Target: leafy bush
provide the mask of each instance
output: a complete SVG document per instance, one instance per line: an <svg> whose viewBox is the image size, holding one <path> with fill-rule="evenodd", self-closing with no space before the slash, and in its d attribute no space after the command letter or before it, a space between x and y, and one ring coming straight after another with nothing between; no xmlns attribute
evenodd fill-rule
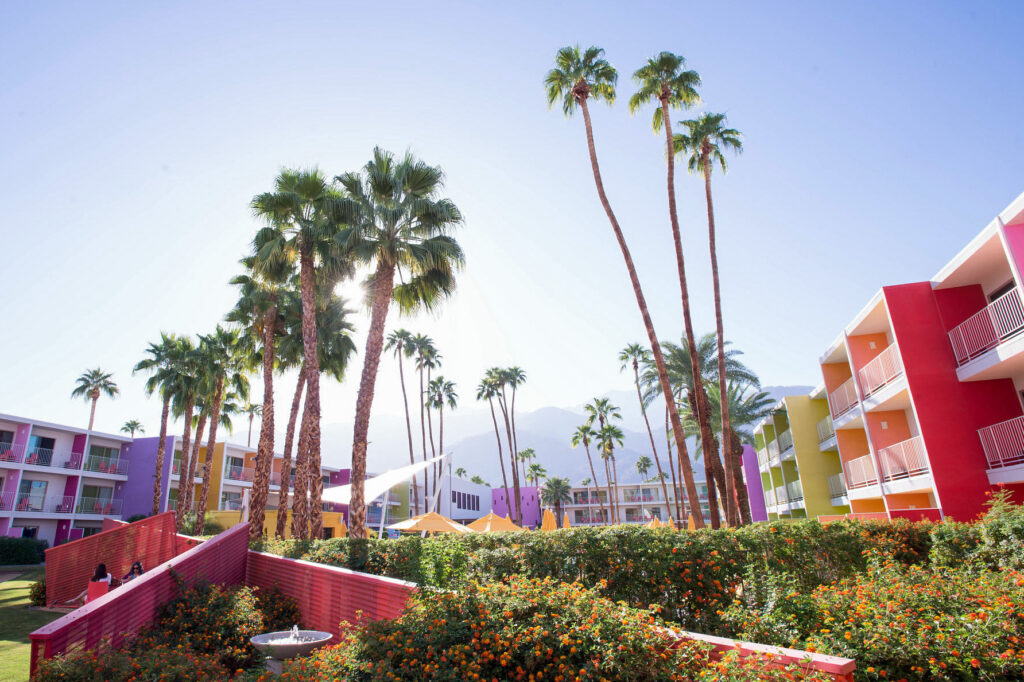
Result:
<svg viewBox="0 0 1024 682"><path fill-rule="evenodd" d="M126 520L127 523L132 523L149 517L149 514L143 513L139 513L129 516Z"/></svg>
<svg viewBox="0 0 1024 682"><path fill-rule="evenodd" d="M45 551L49 546L47 541L33 538L0 536L0 565L22 565L42 563L45 559Z"/></svg>
<svg viewBox="0 0 1024 682"><path fill-rule="evenodd" d="M978 524L969 524L952 521L947 521L935 525L931 532L932 542L930 553L930 561L933 566L952 567L961 566L977 558L982 544L982 527Z"/></svg>
<svg viewBox="0 0 1024 682"><path fill-rule="evenodd" d="M147 682L151 680L160 680L168 682L213 681L226 679L231 675L218 661L216 656L198 653L169 644L157 644L149 648L137 648L78 652L67 656L45 660L39 666L34 682L95 682L103 680L115 680L127 682Z"/></svg>
<svg viewBox="0 0 1024 682"><path fill-rule="evenodd" d="M264 631L290 630L294 625L302 624L302 614L297 602L275 588L268 591L254 589L257 608L262 615Z"/></svg>
<svg viewBox="0 0 1024 682"><path fill-rule="evenodd" d="M713 661L705 644L674 638L652 611L635 609L603 599L596 591L547 579L513 578L505 583L467 586L462 592L424 591L417 595L401 617L393 621L378 621L353 629L341 644L318 651L310 658L295 660L286 666L285 678L300 680L342 679L349 680L464 680L473 679L686 680L698 678L716 680L831 679L802 676L794 670L772 670L763 659Z"/></svg>
<svg viewBox="0 0 1024 682"><path fill-rule="evenodd" d="M225 527L221 524L211 515L208 512L204 517L204 526L202 532L204 536L216 535L224 531ZM183 515L180 532L185 535L195 535L197 530L197 518L194 512L188 511Z"/></svg>
<svg viewBox="0 0 1024 682"><path fill-rule="evenodd" d="M1010 500L1010 491L1003 489L993 495L988 505L989 509L982 521L982 544L986 560L998 567L1024 571L1024 506L1013 504Z"/></svg>
<svg viewBox="0 0 1024 682"><path fill-rule="evenodd" d="M32 584L29 594L30 603L35 606L46 606L46 585L45 576L44 576Z"/></svg>

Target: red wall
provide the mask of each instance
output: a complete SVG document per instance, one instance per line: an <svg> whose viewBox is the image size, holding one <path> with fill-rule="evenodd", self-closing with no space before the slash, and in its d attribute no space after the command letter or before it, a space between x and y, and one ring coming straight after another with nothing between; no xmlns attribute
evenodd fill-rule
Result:
<svg viewBox="0 0 1024 682"><path fill-rule="evenodd" d="M937 290L933 292L944 327L947 332L986 306L988 302L980 285L971 285L957 288Z"/></svg>
<svg viewBox="0 0 1024 682"><path fill-rule="evenodd" d="M982 511L986 492L991 490L986 473L987 465L977 429L1020 415L1021 409L1011 379L961 383L957 378L955 361L942 316L929 282L883 287L895 336L898 342L920 429L929 457L940 505L946 515L964 521L972 519Z"/></svg>

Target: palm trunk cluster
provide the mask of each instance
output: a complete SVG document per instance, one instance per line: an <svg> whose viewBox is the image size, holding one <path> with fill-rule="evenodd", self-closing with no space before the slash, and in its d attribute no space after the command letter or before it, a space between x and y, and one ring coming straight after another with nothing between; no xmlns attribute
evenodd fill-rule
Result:
<svg viewBox="0 0 1024 682"><path fill-rule="evenodd" d="M256 543L262 539L273 459L274 402L273 397L273 376L275 349L274 335L276 326L277 312L276 298L272 298L270 307L264 316L262 331L263 355L262 353L264 392L261 423L257 452L254 481L250 506L249 529L250 543ZM253 415L250 414L250 444ZM283 504L279 504L279 514L283 514Z"/></svg>
<svg viewBox="0 0 1024 682"><path fill-rule="evenodd" d="M306 382L306 372L304 364L299 371L296 387L289 415L289 419L286 430L281 467L280 480L279 505L277 517L276 536L283 539L286 535L288 512L287 504L292 478L292 452L301 399Z"/></svg>

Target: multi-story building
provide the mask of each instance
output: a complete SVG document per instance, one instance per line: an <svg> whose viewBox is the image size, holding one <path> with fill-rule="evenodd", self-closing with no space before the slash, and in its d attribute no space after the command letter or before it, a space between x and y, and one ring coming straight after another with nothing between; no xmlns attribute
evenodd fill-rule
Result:
<svg viewBox="0 0 1024 682"><path fill-rule="evenodd" d="M619 523L644 524L655 518L664 522L677 517L675 498L671 485L667 486L669 500L666 500L660 483L656 481L642 482L619 482L613 489L613 496L609 498L607 486L581 486L571 488L572 501L562 507L569 515L571 524L579 526L596 526L609 524L612 512L610 499L615 499ZM696 484L705 521L710 523L710 512L705 481L697 479ZM690 505L684 500L682 506L685 520L690 513Z"/></svg>
<svg viewBox="0 0 1024 682"><path fill-rule="evenodd" d="M984 501L995 486L1004 486L1019 500L1024 500L1024 418L1021 392L1024 387L1024 310L1021 291L1024 279L1024 198L1022 194L929 281L882 287L819 358L849 505L854 514L933 519L949 517L967 521L983 510Z"/></svg>
<svg viewBox="0 0 1024 682"><path fill-rule="evenodd" d="M540 528L542 517L541 507L539 503L539 489L535 486L520 486L519 503L519 509L521 509L521 525L525 528ZM508 516L511 520L516 521L511 497L514 497L514 489L510 486L508 492L508 500L503 486L499 486L492 489L491 496L491 506L494 513L500 516Z"/></svg>
<svg viewBox="0 0 1024 682"><path fill-rule="evenodd" d="M850 512L827 401L822 386L811 394L783 397L754 429L759 480L768 520L841 515Z"/></svg>
<svg viewBox="0 0 1024 682"><path fill-rule="evenodd" d="M492 512L493 493L491 487L485 484L478 484L456 476L447 467L437 483L438 490L436 511L442 515L463 524L468 524ZM434 503L434 486L428 482L426 498L422 495L423 485L418 483L415 488L420 494L420 504L422 508L426 499L426 509L431 509ZM411 506L415 501L415 496L408 495L405 506L412 512ZM407 488L412 489L411 483Z"/></svg>
<svg viewBox="0 0 1024 682"><path fill-rule="evenodd" d="M121 517L130 458L130 438L9 415L0 414L0 535L41 538L53 545L100 531L104 516Z"/></svg>

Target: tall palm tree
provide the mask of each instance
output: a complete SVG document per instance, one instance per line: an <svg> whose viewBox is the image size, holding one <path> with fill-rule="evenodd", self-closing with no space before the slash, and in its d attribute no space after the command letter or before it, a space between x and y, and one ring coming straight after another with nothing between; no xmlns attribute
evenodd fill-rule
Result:
<svg viewBox="0 0 1024 682"><path fill-rule="evenodd" d="M146 394L151 395L159 390L162 404L161 419L157 447L154 481L154 493L152 511L153 515L159 513L163 487L162 479L171 402L178 380L178 367L175 363L178 341L177 337L161 332L161 339L159 343L150 343L146 351L148 356L133 367L133 374L140 371L152 372L145 385Z"/></svg>
<svg viewBox="0 0 1024 682"><path fill-rule="evenodd" d="M507 393L506 388L509 378L506 370L499 367L494 367L488 370L488 375L497 388L496 398L504 420L513 484L513 492L516 502L517 517L516 522L521 525L522 521L521 510L521 499L520 470L518 462L518 454L514 447L514 442L512 434Z"/></svg>
<svg viewBox="0 0 1024 682"><path fill-rule="evenodd" d="M398 304L400 312L435 308L455 290L455 273L464 263L463 250L448 233L462 223L462 214L452 201L440 195L444 182L443 170L418 160L408 153L401 159L378 147L361 173L347 173L336 178L345 190L346 200L343 214L347 225L337 236L337 244L358 263L369 267L373 271L367 282L367 291L372 294L371 317L357 402L352 455L352 496L350 508L350 536L360 538L365 536L365 504L363 486L365 481L367 438L377 370L383 346L385 321L392 301ZM394 285L396 274L402 284Z"/></svg>
<svg viewBox="0 0 1024 682"><path fill-rule="evenodd" d="M714 214L711 187L711 175L713 166L717 161L723 175L727 169L724 151L743 152L740 131L725 127L726 116L722 114L704 113L696 119L683 121L686 131L674 137L674 152L689 154L687 165L689 172L702 175L704 179L708 222L708 235L716 319L716 331L718 342L719 390L722 400L720 405L722 425L721 442L726 444L731 442L725 366L724 338ZM727 512L734 504L735 484L734 471L738 464L733 456L724 456L728 496Z"/></svg>
<svg viewBox="0 0 1024 682"><path fill-rule="evenodd" d="M438 376L429 383L428 390L428 407L438 410L439 420L439 429L438 450L440 454L444 455L443 446L444 424L443 417L445 404L453 411L457 406L458 396L455 390L455 384L442 376Z"/></svg>
<svg viewBox="0 0 1024 682"><path fill-rule="evenodd" d="M647 476L652 466L652 462L650 458L646 456L641 456L636 463L635 467L640 476L641 482L640 491L641 501L640 499L641 507L640 515L642 519L644 515L643 494L643 488L642 484L647 480ZM659 472L659 478L661 478L660 470Z"/></svg>
<svg viewBox="0 0 1024 682"><path fill-rule="evenodd" d="M201 345L205 346L203 371L213 388L212 400L209 419L210 426L203 472L202 492L196 506L196 533L201 535L204 527L204 521L211 480L211 463L225 395L225 388L231 389L243 402L248 399L249 385L245 374L248 358L244 352L245 348L239 330L225 329L218 324L214 332L201 338Z"/></svg>
<svg viewBox="0 0 1024 682"><path fill-rule="evenodd" d="M327 262L337 251L326 247L336 235L339 225L341 193L316 168L308 170L283 169L275 180L274 190L253 197L252 207L256 215L266 220L269 225L256 234L257 258L260 262L276 266L298 259L301 291L304 362L309 371L307 375L308 388L301 430L306 434L310 468L319 474L321 457L319 369L316 318L316 272L318 267L333 267ZM321 477L317 476L309 478L313 489L308 507L303 496L295 511L299 517L300 527L304 529L308 520L313 537L322 537Z"/></svg>
<svg viewBox="0 0 1024 682"><path fill-rule="evenodd" d="M583 443L586 454L594 485L599 487L598 481L594 467L589 447L591 441L596 439L597 433L593 430L589 421L576 429L573 433L571 439L571 444L574 449ZM598 499L600 507L602 520L608 524L609 518L606 512L603 501L598 492ZM606 480L608 483L610 491L610 481ZM588 501L589 499L589 489L588 491Z"/></svg>
<svg viewBox="0 0 1024 682"><path fill-rule="evenodd" d="M504 376L507 382L512 387L512 392L510 408L510 415L513 443L513 452L519 452L518 448L517 433L515 419L515 408L517 388L525 382L527 377L525 371L517 366L512 366L504 370ZM522 475L526 479L525 468Z"/></svg>
<svg viewBox="0 0 1024 682"><path fill-rule="evenodd" d="M618 426L606 422L597 432L597 440L603 459L610 463L612 483L615 495L612 507L616 523L621 523L620 506L617 496L618 487L616 458L614 453L616 444L621 447L624 442L624 434Z"/></svg>
<svg viewBox="0 0 1024 682"><path fill-rule="evenodd" d="M405 329L398 329L393 331L388 335L385 345L385 350L392 350L398 362L409 448L410 464L415 464L414 450L409 409L402 358L411 356L417 350L413 343L413 335ZM414 474L412 484L414 499L414 515L420 513L419 489L417 483L417 478Z"/></svg>
<svg viewBox="0 0 1024 682"><path fill-rule="evenodd" d="M120 393L117 384L113 381L111 373L107 373L99 368L84 371L77 379L75 387L71 394L74 399L80 397L91 402L90 418L88 428L89 433L93 430L94 421L97 403L101 395L106 395L112 399Z"/></svg>
<svg viewBox="0 0 1024 682"><path fill-rule="evenodd" d="M625 263L665 393L670 394L671 388L659 343L629 248L605 192L595 149L593 131L587 101L592 97L612 104L615 98L616 70L603 57L604 52L601 48L591 47L582 52L578 46L561 48L556 57L556 67L547 74L545 83L549 108L560 100L564 115L570 116L578 109L582 112L591 164L598 195L612 228ZM688 456L680 449L679 456L684 481L691 497L696 497L697 490ZM677 444L686 442L682 426L675 404L669 401L670 420ZM703 519L695 519L698 528L703 527Z"/></svg>
<svg viewBox="0 0 1024 682"><path fill-rule="evenodd" d="M655 464L657 468L666 505L669 506L669 498L665 481L662 475L662 470L650 423L647 415L645 402L641 390L639 368L641 363L648 364L650 360L650 352L639 344L629 344L620 352L618 358L621 364L620 370L624 370L628 367L632 368L634 375L634 382L642 414L649 437ZM671 452L667 453L671 461Z"/></svg>
<svg viewBox="0 0 1024 682"><path fill-rule="evenodd" d="M415 365L418 373L419 383L419 400L421 435L422 462L428 461L427 446L427 424L428 416L426 408L427 391L426 387L428 374L437 364L435 358L440 357L431 337L418 333L410 341L415 357ZM430 484L430 470L424 470L424 511L427 507L426 500L429 496L428 488ZM431 447L433 450L433 438L431 433Z"/></svg>
<svg viewBox="0 0 1024 682"><path fill-rule="evenodd" d="M655 108L651 125L656 134L664 130L666 144L668 205L678 272L686 339L694 338L684 257L676 203L674 176L674 146L669 109L688 109L700 101L696 88L701 84L700 76L694 71L685 69L685 60L682 56L667 52L660 52L632 75L638 89L628 101L631 113L656 100L659 106ZM717 453L710 450L710 432L709 409L702 401L698 401L697 423L703 436L705 462L717 461ZM698 398L703 395L702 379L693 344L688 347L695 370L694 381L698 388L696 394Z"/></svg>
<svg viewBox="0 0 1024 682"><path fill-rule="evenodd" d="M533 486L539 489L540 481L547 478L547 472L545 468L538 463L531 463L527 469L525 477L528 483L532 481ZM538 494L538 515L542 514L540 497Z"/></svg>
<svg viewBox="0 0 1024 682"><path fill-rule="evenodd" d="M130 437L134 439L135 432L142 434L146 432L140 420L132 419L125 422L121 428L121 432L129 433Z"/></svg>
<svg viewBox="0 0 1024 682"><path fill-rule="evenodd" d="M595 398L592 402L585 405L584 409L588 416L587 425L592 427L596 420L598 426L596 438L601 446L600 453L605 463L607 478L609 486L608 493L613 521L617 523L619 519L617 493L617 475L614 465L613 447L609 448L612 444L608 439L613 438L615 434L611 431L605 431L605 427L614 419L621 420L621 414L618 407L614 405L606 398ZM621 431L619 437L620 445L622 440ZM612 468L608 471L610 460Z"/></svg>
<svg viewBox="0 0 1024 682"><path fill-rule="evenodd" d="M548 478L541 490L540 497L544 504L553 507L558 527L561 527L562 505L571 503L571 488L568 479L558 477Z"/></svg>
<svg viewBox="0 0 1024 682"><path fill-rule="evenodd" d="M478 401L484 400L488 401L497 443L499 464L501 468L503 488L510 512L518 519L518 514L515 510L518 505L518 499L514 505L510 496L500 433L494 408L494 401L498 396L498 388L489 371L478 385L476 397Z"/></svg>
<svg viewBox="0 0 1024 682"><path fill-rule="evenodd" d="M242 412L247 416L248 426L247 447L251 448L252 427L254 420L262 415L262 406L259 404L255 404L248 402L243 407Z"/></svg>
<svg viewBox="0 0 1024 682"><path fill-rule="evenodd" d="M171 408L173 416L182 418L184 426L182 438L182 455L179 473L176 520L179 531L183 528L185 518L191 511L194 490L195 462L191 457L193 415L201 391L199 361L196 347L190 337L180 337L176 346L174 361L176 369Z"/></svg>

